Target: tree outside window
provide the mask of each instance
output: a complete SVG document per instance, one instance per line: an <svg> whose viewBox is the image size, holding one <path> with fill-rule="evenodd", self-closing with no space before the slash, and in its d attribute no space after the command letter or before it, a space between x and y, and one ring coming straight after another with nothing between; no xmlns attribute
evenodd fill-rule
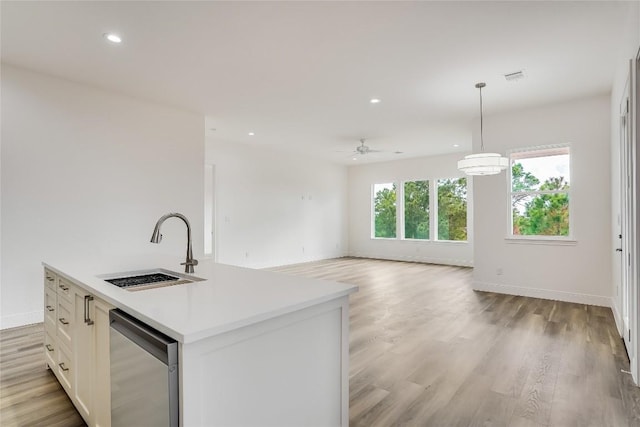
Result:
<svg viewBox="0 0 640 427"><path fill-rule="evenodd" d="M569 236L570 230L569 212L570 168L570 159L569 146L536 149L514 153L510 155L511 169L511 206L512 236Z"/></svg>
<svg viewBox="0 0 640 427"><path fill-rule="evenodd" d="M379 238L396 238L396 183L386 183L384 184L375 184L373 188L374 198L374 237Z"/></svg>
<svg viewBox="0 0 640 427"><path fill-rule="evenodd" d="M439 179L437 182L437 234L438 240L463 241L467 241L467 183L466 178L454 178L452 179Z"/></svg>
<svg viewBox="0 0 640 427"><path fill-rule="evenodd" d="M404 230L406 239L429 239L429 181L410 181L404 183Z"/></svg>

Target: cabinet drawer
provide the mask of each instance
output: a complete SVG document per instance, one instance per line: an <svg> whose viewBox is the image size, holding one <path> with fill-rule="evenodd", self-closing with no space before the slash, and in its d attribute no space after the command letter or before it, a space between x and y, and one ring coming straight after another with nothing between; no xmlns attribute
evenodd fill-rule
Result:
<svg viewBox="0 0 640 427"><path fill-rule="evenodd" d="M71 303L59 297L56 312L56 328L57 332L56 334L59 342L67 346L67 348L71 349L72 334L74 318Z"/></svg>
<svg viewBox="0 0 640 427"><path fill-rule="evenodd" d="M71 396L71 391L73 376L71 358L63 347L59 347L57 350L57 363L55 367L58 379L69 395Z"/></svg>
<svg viewBox="0 0 640 427"><path fill-rule="evenodd" d="M56 343L54 338L49 334L51 333L46 332L45 335L44 348L45 346L45 356L46 362L53 372L57 372L57 360L58 360L56 348Z"/></svg>
<svg viewBox="0 0 640 427"><path fill-rule="evenodd" d="M57 295L55 289L52 289L45 285L44 306L44 319L45 327L53 331L55 337L56 323L57 319L56 315L57 311Z"/></svg>
<svg viewBox="0 0 640 427"><path fill-rule="evenodd" d="M65 279L59 278L58 277L57 293L58 297L62 297L68 299L66 300L71 301L71 290L73 285Z"/></svg>
<svg viewBox="0 0 640 427"><path fill-rule="evenodd" d="M44 272L44 278L45 288L49 288L53 290L54 291L56 290L57 282L57 276L53 273L47 269L45 269Z"/></svg>

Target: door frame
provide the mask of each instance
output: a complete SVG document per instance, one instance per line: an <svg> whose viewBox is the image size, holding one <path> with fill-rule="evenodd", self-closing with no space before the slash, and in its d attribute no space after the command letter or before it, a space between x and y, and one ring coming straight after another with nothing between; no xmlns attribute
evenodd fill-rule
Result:
<svg viewBox="0 0 640 427"><path fill-rule="evenodd" d="M638 286L640 282L640 277L638 269L640 262L639 254L640 230L640 215L638 215L638 198L637 191L634 191L633 204L633 217L635 226L634 241L632 260L634 267L634 273L630 295L631 299L630 309L631 309L630 317L631 337L634 342L630 343L633 350L633 357L630 364L631 372L635 384L639 385L640 360L637 356L640 348L639 344L640 338L639 315L638 310L639 306L638 297L639 297ZM630 119L631 144L634 148L633 168L635 188L640 188L640 174L638 174L638 166L640 163L640 134L637 127L640 123L640 47L637 53L635 59L631 61L630 74Z"/></svg>
<svg viewBox="0 0 640 427"><path fill-rule="evenodd" d="M636 349L632 344L636 340L632 338L632 329L635 333L632 320L633 316L632 303L634 299L635 264L632 260L635 253L635 219L635 177L634 164L635 152L632 131L631 100L631 86L633 61L630 61L630 72L624 87L623 94L619 107L620 127L619 137L620 189L620 226L619 230L620 248L615 249L621 254L620 265L620 315L622 326L621 334L630 360L634 364Z"/></svg>

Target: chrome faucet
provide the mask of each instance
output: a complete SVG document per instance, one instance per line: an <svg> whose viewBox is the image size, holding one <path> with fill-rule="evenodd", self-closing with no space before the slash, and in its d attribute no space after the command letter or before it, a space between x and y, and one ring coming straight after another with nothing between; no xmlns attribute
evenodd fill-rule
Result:
<svg viewBox="0 0 640 427"><path fill-rule="evenodd" d="M164 215L157 221L151 239L151 243L160 243L162 239L162 234L160 233L160 229L164 221L169 218L174 217L182 219L186 225L187 229L187 248L186 261L180 264L185 266L185 273L194 273L194 266L198 264L198 260L193 258L192 247L191 228L188 219L183 215L179 213L169 213Z"/></svg>

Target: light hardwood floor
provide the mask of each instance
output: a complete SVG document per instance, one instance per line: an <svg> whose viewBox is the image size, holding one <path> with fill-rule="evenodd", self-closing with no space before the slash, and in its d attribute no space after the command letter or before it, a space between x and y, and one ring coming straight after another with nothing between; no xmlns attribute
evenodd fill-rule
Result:
<svg viewBox="0 0 640 427"><path fill-rule="evenodd" d="M628 374L629 365L610 310L606 308L489 293L473 292L470 287L471 270L466 268L363 259L344 258L270 269L287 274L322 278L357 284L361 289L350 299L350 426L599 426L640 426L640 390L633 385ZM0 332L0 426L80 426L84 424L51 373L44 368L42 325L34 325Z"/></svg>
<svg viewBox="0 0 640 427"><path fill-rule="evenodd" d="M4 427L15 426L46 426L67 427L86 426L81 417L52 373L46 368L43 345L44 339L44 324L38 324L0 331L0 426Z"/></svg>
<svg viewBox="0 0 640 427"><path fill-rule="evenodd" d="M633 386L630 375L620 372L629 370L629 364L610 309L606 308L481 292L471 291L471 269L423 264L345 258L272 269L283 273L342 281L359 285L361 290L350 299L350 425L355 426L573 426L640 426L640 389Z"/></svg>

